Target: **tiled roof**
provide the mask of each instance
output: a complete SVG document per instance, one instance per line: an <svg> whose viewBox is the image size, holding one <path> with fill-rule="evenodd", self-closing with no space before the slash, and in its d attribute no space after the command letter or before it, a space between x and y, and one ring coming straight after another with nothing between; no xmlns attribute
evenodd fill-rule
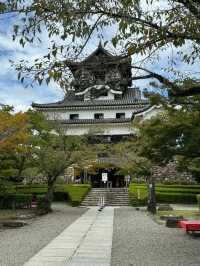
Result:
<svg viewBox="0 0 200 266"><path fill-rule="evenodd" d="M104 109L105 107L110 109L119 107L119 108L123 107L124 108L132 106L133 107L137 109L142 107L143 108L149 106L149 102L148 100L140 99L136 99L135 96L135 90L131 88L130 88L126 90L126 91L122 98L123 99L115 100L98 100L84 101L76 100L75 96L73 91L68 92L64 100L58 102L52 103L43 104L33 103L32 106L39 109L59 109L57 108L66 109L94 109L92 108L99 109Z"/></svg>
<svg viewBox="0 0 200 266"><path fill-rule="evenodd" d="M124 99L120 100L101 100L87 101L83 101L65 102L61 102L46 104L41 104L33 103L32 106L36 108L56 108L81 107L94 107L101 106L99 107L108 106L130 106L137 105L138 107L143 106L145 106L149 104L149 102L145 100L134 100L136 99L129 100Z"/></svg>

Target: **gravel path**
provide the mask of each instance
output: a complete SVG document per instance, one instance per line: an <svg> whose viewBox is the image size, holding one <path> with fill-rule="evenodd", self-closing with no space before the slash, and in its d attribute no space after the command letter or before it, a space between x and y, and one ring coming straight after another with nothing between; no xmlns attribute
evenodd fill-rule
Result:
<svg viewBox="0 0 200 266"><path fill-rule="evenodd" d="M200 266L200 237L196 237L187 235L179 229L167 228L165 226L156 224L145 212L137 211L132 208L126 208L115 209L114 224L114 229L112 253L112 266L170 266Z"/></svg>
<svg viewBox="0 0 200 266"><path fill-rule="evenodd" d="M50 214L36 218L30 225L23 227L19 229L12 229L0 231L0 266L21 266L31 257L60 233L67 227L84 213L86 209L77 208L73 208L61 203L57 203L53 205L54 209L54 212Z"/></svg>

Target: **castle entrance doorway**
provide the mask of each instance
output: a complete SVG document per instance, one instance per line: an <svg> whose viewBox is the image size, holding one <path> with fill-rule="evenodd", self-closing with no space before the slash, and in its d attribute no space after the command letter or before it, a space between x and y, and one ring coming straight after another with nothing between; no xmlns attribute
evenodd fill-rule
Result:
<svg viewBox="0 0 200 266"><path fill-rule="evenodd" d="M113 169L98 169L97 173L93 175L90 176L92 187L97 188L103 188L107 187L112 188L117 188L124 187L126 186L125 177L122 175L117 174L117 169L115 168Z"/></svg>

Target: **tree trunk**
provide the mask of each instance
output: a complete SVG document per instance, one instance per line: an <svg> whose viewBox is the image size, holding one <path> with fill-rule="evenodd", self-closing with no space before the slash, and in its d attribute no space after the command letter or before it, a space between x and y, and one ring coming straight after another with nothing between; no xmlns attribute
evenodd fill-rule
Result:
<svg viewBox="0 0 200 266"><path fill-rule="evenodd" d="M54 183L55 182L48 182L48 186L47 191L45 198L44 203L42 207L42 211L44 211L46 213L52 212L52 208L51 207L53 199Z"/></svg>
<svg viewBox="0 0 200 266"><path fill-rule="evenodd" d="M147 182L148 186L148 196L147 211L151 212L153 214L157 213L156 212L156 199L155 186L155 182L154 178L151 173L150 177L149 177Z"/></svg>

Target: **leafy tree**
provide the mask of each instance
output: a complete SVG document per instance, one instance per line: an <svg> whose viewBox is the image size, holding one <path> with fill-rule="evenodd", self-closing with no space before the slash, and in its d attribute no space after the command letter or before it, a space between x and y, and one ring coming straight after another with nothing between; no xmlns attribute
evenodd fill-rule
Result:
<svg viewBox="0 0 200 266"><path fill-rule="evenodd" d="M26 113L21 113L21 112L14 114L11 111L13 110L10 108L7 108L0 110L0 150L1 152L5 150L5 151L18 149L20 144L21 145L27 141L28 135L27 126L28 118Z"/></svg>
<svg viewBox="0 0 200 266"><path fill-rule="evenodd" d="M20 62L16 67L19 72L18 78L23 82L25 77L31 76L41 84L45 80L48 84L52 78L59 82L62 87L68 87L68 71L71 60L78 59L83 55L84 49L94 34L98 34L99 37L103 38L103 31L113 25L116 29L114 35L111 40L105 40L105 45L111 42L114 46L121 45L124 57L140 54L144 57L142 61L132 66L135 70L140 71L140 75L133 76L133 80L148 79L154 79L169 89L170 96L185 96L199 94L199 82L198 78L187 76L184 72L177 71L177 67L174 58L178 58L178 62L183 62L190 65L198 62L200 54L200 34L199 30L200 22L200 4L198 0L168 0L164 1L158 0L111 0L105 1L83 0L79 1L65 0L37 0L28 2L25 0L13 0L2 3L0 11L3 13L12 12L21 16L23 20L13 26L13 39L18 39L22 47L27 43L37 42L39 37L38 35L46 29L52 42L48 53L42 58L37 58L31 67L30 62ZM155 72L145 67L148 60L155 62L159 57L159 52L166 51L168 48L174 57L169 58L170 62L170 67L159 72ZM169 74L176 72L175 79L168 79ZM54 36L59 36L62 43L53 40ZM164 74L160 74L165 70Z"/></svg>
<svg viewBox="0 0 200 266"><path fill-rule="evenodd" d="M152 168L153 162L152 162L150 157L146 157L141 154L138 149L138 144L136 140L132 139L133 140L126 141L122 141L114 145L111 149L111 156L113 156L114 155L123 174L130 174L132 175L141 177L142 176L146 179L148 191L149 191L148 195L148 199L147 210L155 215L156 211L156 206L155 185L155 181L152 174Z"/></svg>
<svg viewBox="0 0 200 266"><path fill-rule="evenodd" d="M152 119L139 124L140 134L138 141L138 146L140 149L139 153L143 156L150 159L156 164L163 165L172 160L176 160L181 171L187 171L191 173L199 180L200 172L199 161L200 163L200 154L197 148L200 143L200 130L199 126L200 122L200 100L199 96L191 97L185 100L184 104L172 106L166 105L163 113Z"/></svg>
<svg viewBox="0 0 200 266"><path fill-rule="evenodd" d="M64 133L63 128L60 127L60 125L54 122L48 121L45 118L41 113L34 112L30 112L30 122L33 132L32 144L34 147L34 155L35 165L37 165L39 172L41 172L45 178L48 186L48 190L46 196L44 204L44 210L47 212L51 211L51 205L53 198L53 192L55 183L58 177L63 174L65 169L74 163L79 162L87 158L87 153L85 155L86 147L83 142L81 137L67 136Z"/></svg>
<svg viewBox="0 0 200 266"><path fill-rule="evenodd" d="M18 113L14 114L11 107L4 107L0 112L0 175L3 180L21 181L23 178L23 174L24 170L28 167L30 162L29 160L31 156L31 147L29 142L30 138L28 127L28 115L25 113Z"/></svg>
<svg viewBox="0 0 200 266"><path fill-rule="evenodd" d="M76 162L80 162L87 159L86 148L85 142L81 137L65 136L63 129L58 123L46 120L44 115L38 112L33 111L29 111L25 113L20 113L14 114L8 110L2 110L0 113L0 129L1 127L0 136L1 136L0 147L1 152L0 157L0 175L2 178L14 181L22 181L25 177L27 178L31 175L35 175L42 174L46 180L48 188L44 204L44 210L47 212L51 211L51 205L53 197L53 189L58 176L62 175L67 167Z"/></svg>

